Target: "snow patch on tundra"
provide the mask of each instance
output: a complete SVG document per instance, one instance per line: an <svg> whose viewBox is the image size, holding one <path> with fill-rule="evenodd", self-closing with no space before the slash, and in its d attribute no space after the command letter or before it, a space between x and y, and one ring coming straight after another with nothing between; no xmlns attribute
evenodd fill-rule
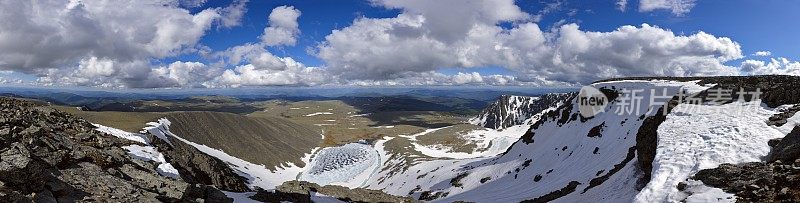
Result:
<svg viewBox="0 0 800 203"><path fill-rule="evenodd" d="M331 115L334 113L328 112L315 112L317 113L313 113L305 115L307 117L315 116L320 115Z"/></svg>
<svg viewBox="0 0 800 203"><path fill-rule="evenodd" d="M150 141L145 135L137 133L132 133L128 132L118 129L98 124L93 124L96 128L95 130L111 135L128 140L134 141L145 144L149 144L151 142Z"/></svg>

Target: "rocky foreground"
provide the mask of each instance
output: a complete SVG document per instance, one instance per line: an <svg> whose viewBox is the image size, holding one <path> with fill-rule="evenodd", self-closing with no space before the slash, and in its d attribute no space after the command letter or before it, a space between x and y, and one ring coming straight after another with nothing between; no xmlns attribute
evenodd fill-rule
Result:
<svg viewBox="0 0 800 203"><path fill-rule="evenodd" d="M215 187L204 184L194 184L159 176L156 171L154 163L131 158L122 147L137 143L95 131L95 127L82 119L60 112L37 106L31 102L7 98L0 98L0 163L0 202L66 202L85 201L108 202L186 202L233 202Z"/></svg>

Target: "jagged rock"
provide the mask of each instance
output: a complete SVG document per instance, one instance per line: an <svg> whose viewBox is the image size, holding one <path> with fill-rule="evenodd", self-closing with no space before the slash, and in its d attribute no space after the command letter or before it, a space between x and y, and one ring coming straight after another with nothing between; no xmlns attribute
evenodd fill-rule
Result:
<svg viewBox="0 0 800 203"><path fill-rule="evenodd" d="M777 143L773 143L774 145L767 159L768 162L774 162L779 160L783 162L790 163L795 162L795 160L800 159L800 127L795 127L792 131L779 141Z"/></svg>
<svg viewBox="0 0 800 203"><path fill-rule="evenodd" d="M210 185L214 185L226 191L243 192L250 191L246 184L246 179L237 174L223 161L215 157L205 154L194 147L188 144L170 137L171 141L169 143L160 139L151 139L153 145L158 147L168 162L172 164L179 172L182 179L189 183L196 183Z"/></svg>
<svg viewBox="0 0 800 203"><path fill-rule="evenodd" d="M192 184L159 176L153 169L152 164L131 158L122 147L135 143L95 131L94 126L83 120L64 113L47 108L37 107L34 103L13 99L0 97L0 113L4 114L0 126L2 137L0 141L0 202L64 202L87 201L110 202L233 202L213 186Z"/></svg>
<svg viewBox="0 0 800 203"><path fill-rule="evenodd" d="M787 165L777 162L771 163L755 162L751 162L737 165L729 164L723 164L716 168L712 169L707 169L699 171L693 178L701 181L706 185L723 189L726 192L735 194L739 201L750 202L800 202L800 188L796 187L800 184L800 171L791 169L792 165Z"/></svg>
<svg viewBox="0 0 800 203"><path fill-rule="evenodd" d="M419 200L427 201L431 201L448 196L449 194L449 192L443 192L439 191L435 192L431 191L425 191L420 194Z"/></svg>
<svg viewBox="0 0 800 203"><path fill-rule="evenodd" d="M387 194L380 191L360 188L350 189L345 187L332 185L320 186L318 184L301 181L288 181L279 186L273 191L257 190L257 194L249 198L265 202L279 202L283 201L298 202L311 202L310 196L314 193L323 194L347 202L414 202L414 200L406 197L400 197Z"/></svg>
<svg viewBox="0 0 800 203"><path fill-rule="evenodd" d="M537 97L504 95L484 109L479 113L477 117L471 120L472 123L478 125L488 128L499 129L522 124L528 119L542 111L549 108L555 108L565 100L568 95L566 94L547 94Z"/></svg>

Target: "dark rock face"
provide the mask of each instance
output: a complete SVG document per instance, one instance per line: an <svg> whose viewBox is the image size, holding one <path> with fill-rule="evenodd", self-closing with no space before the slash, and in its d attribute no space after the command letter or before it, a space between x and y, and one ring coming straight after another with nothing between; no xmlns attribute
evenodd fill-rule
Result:
<svg viewBox="0 0 800 203"><path fill-rule="evenodd" d="M566 94L546 94L539 97L516 96L506 95L501 96L498 100L491 104L480 112L479 116L474 120L483 122L475 122L483 127L497 129L505 128L510 126L524 124L524 121L544 110L548 108L554 108L564 101L567 96Z"/></svg>
<svg viewBox="0 0 800 203"><path fill-rule="evenodd" d="M577 93L568 93L564 94L563 103L565 105L558 106L555 110L544 113L541 118L528 129L525 134L521 137L521 141L527 144L534 143L535 131L537 129L543 124L548 121L554 121L558 118L558 125L560 126L570 120L569 115L574 105L573 104L574 99L577 97Z"/></svg>
<svg viewBox="0 0 800 203"><path fill-rule="evenodd" d="M605 127L605 122L604 122L599 125L594 127L588 132L587 137L602 137L602 133Z"/></svg>
<svg viewBox="0 0 800 203"><path fill-rule="evenodd" d="M212 186L188 183L159 176L154 169L154 163L132 159L122 147L135 143L95 131L94 126L83 120L64 113L37 106L33 103L9 98L0 98L0 175L0 202L67 202L84 201L107 202L195 202L199 201L212 202L232 202L222 192Z"/></svg>
<svg viewBox="0 0 800 203"><path fill-rule="evenodd" d="M311 198L312 193L317 193L322 194L347 202L414 202L414 200L409 198L389 195L380 191L360 188L352 189L340 186L335 186L331 185L321 186L317 184L303 181L288 181L279 186L273 191L257 190L257 194L249 198L259 201L266 202L281 202L285 201L292 202L311 202Z"/></svg>
<svg viewBox="0 0 800 203"><path fill-rule="evenodd" d="M577 187L577 186L581 185L581 183L576 181L572 181L568 183L568 185L560 189L539 197L533 199L521 201L524 203L541 203L550 202L567 195L575 191Z"/></svg>
<svg viewBox="0 0 800 203"><path fill-rule="evenodd" d="M787 119L792 117L793 116L799 111L800 111L800 105L796 105L784 110L780 113L771 116L767 122L768 125L772 125L780 127L787 123Z"/></svg>
<svg viewBox="0 0 800 203"><path fill-rule="evenodd" d="M755 90L757 87L763 94L759 96L763 102L772 108L782 105L789 104L795 104L800 103L800 76L774 75L764 75L762 76L729 76L707 77L639 77L617 78L598 81L599 82L622 80L662 80L685 81L691 81L700 80L699 84L718 84L716 88L723 88L738 91L740 87L749 90Z"/></svg>
<svg viewBox="0 0 800 203"><path fill-rule="evenodd" d="M655 158L658 141L657 134L657 128L667 119L663 111L667 111L678 104L676 100L669 101L671 107L666 110L663 107L658 110L655 115L645 118L636 135L636 156L639 168L644 173L637 185L637 189L644 188L651 179L652 163Z"/></svg>
<svg viewBox="0 0 800 203"><path fill-rule="evenodd" d="M767 158L767 162L772 162L781 161L786 163L790 163L796 160L800 159L800 127L795 127L793 130L777 143L775 145L770 152Z"/></svg>
<svg viewBox="0 0 800 203"><path fill-rule="evenodd" d="M714 187L721 188L726 192L735 194L739 201L746 202L800 202L800 168L800 163L792 163L784 164L779 162L773 163L752 162L738 165L723 164L716 168L703 170L700 171L692 178L701 181L705 184Z"/></svg>
<svg viewBox="0 0 800 203"><path fill-rule="evenodd" d="M194 147L177 139L170 137L170 144L160 139L151 139L153 145L157 147L164 155L166 160L174 166L179 172L182 179L189 183L198 184L213 185L223 190L238 192L245 192L250 190L246 185L246 179L237 174L223 161L215 157L205 154Z"/></svg>

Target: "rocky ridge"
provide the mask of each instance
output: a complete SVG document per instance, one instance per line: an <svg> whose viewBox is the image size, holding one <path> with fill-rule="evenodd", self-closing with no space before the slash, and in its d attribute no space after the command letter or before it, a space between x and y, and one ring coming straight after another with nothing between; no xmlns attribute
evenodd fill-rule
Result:
<svg viewBox="0 0 800 203"><path fill-rule="evenodd" d="M481 111L476 118L471 119L471 123L488 128L500 129L516 125L525 124L526 121L533 117L538 113L549 108L555 108L562 104L567 97L567 94L554 94L546 94L536 97L504 95Z"/></svg>
<svg viewBox="0 0 800 203"><path fill-rule="evenodd" d="M32 102L8 98L0 98L0 146L0 202L73 202L77 201L116 202L229 202L233 201L214 186L177 180L159 176L155 169L155 163L131 158L122 147L138 143L105 134L95 130L94 126L84 120L62 112L39 106Z"/></svg>

